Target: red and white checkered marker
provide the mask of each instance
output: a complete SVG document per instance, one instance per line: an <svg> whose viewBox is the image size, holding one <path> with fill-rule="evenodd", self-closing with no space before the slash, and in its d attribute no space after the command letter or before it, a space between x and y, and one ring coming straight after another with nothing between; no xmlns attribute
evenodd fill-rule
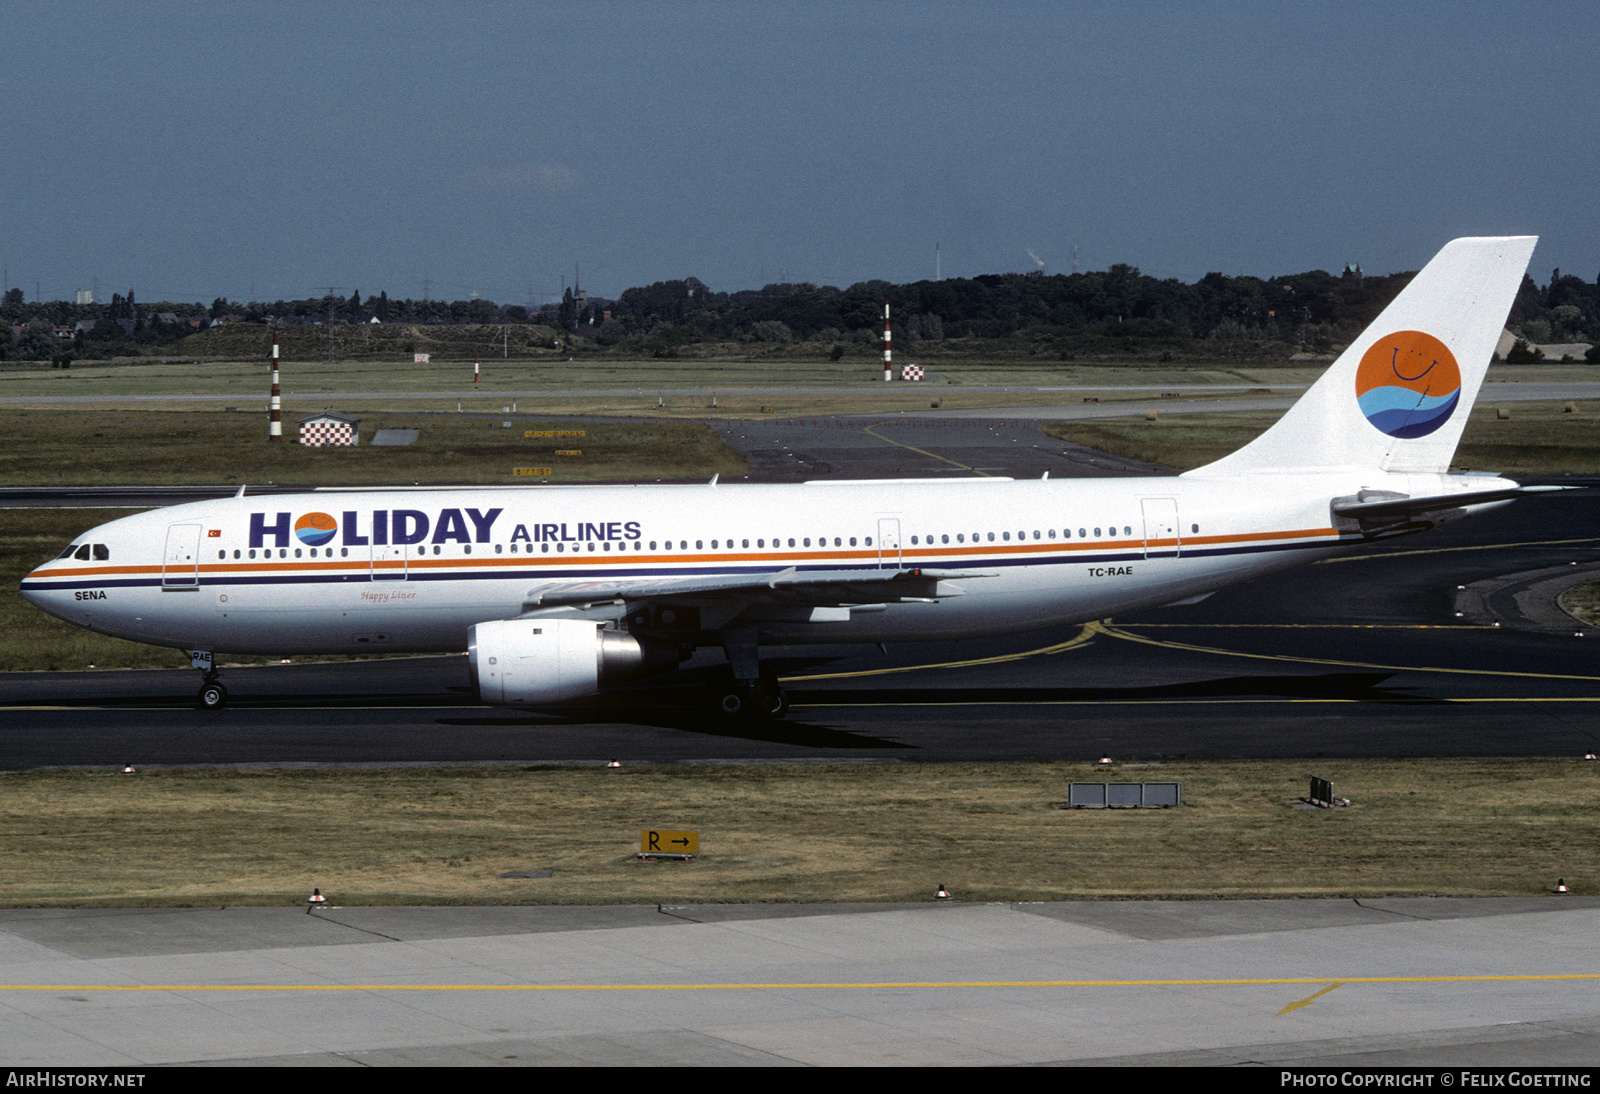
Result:
<svg viewBox="0 0 1600 1094"><path fill-rule="evenodd" d="M305 423L300 427L300 445L315 447L339 445L352 446L356 444L356 436L354 428L348 423L326 421Z"/></svg>
<svg viewBox="0 0 1600 1094"><path fill-rule="evenodd" d="M920 365L914 364L908 364L902 367L901 374L902 381L921 381L924 377L924 370Z"/></svg>

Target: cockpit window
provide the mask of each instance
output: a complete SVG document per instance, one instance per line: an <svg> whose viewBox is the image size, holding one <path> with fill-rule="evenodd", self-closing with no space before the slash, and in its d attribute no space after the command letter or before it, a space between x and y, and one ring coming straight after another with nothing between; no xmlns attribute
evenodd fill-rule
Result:
<svg viewBox="0 0 1600 1094"><path fill-rule="evenodd" d="M66 547L57 558L60 559L66 559L72 557L74 553L77 549L77 545L73 544Z"/></svg>
<svg viewBox="0 0 1600 1094"><path fill-rule="evenodd" d="M74 557L78 560L89 560L91 556L91 545L87 544L83 544L76 551Z"/></svg>
<svg viewBox="0 0 1600 1094"><path fill-rule="evenodd" d="M103 544L93 544L92 549L93 559L97 561L104 561L109 560L109 551L107 545Z"/></svg>

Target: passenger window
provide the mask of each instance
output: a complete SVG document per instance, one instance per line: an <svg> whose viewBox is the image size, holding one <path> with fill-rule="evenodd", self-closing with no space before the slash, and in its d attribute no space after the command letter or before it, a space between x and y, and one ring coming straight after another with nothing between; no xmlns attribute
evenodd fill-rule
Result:
<svg viewBox="0 0 1600 1094"><path fill-rule="evenodd" d="M1086 529L1080 527L1078 534L1080 538L1086 538L1087 534Z"/></svg>
<svg viewBox="0 0 1600 1094"><path fill-rule="evenodd" d="M748 539L741 540L742 548L749 548L749 543Z"/></svg>
<svg viewBox="0 0 1600 1094"><path fill-rule="evenodd" d="M502 545L496 543L495 548L495 553L498 554L502 553Z"/></svg>
<svg viewBox="0 0 1600 1094"><path fill-rule="evenodd" d="M940 539L942 543L946 544L950 541L948 535L941 535Z"/></svg>
<svg viewBox="0 0 1600 1094"><path fill-rule="evenodd" d="M851 547L856 545L856 537L850 537L849 543Z"/></svg>
<svg viewBox="0 0 1600 1094"><path fill-rule="evenodd" d="M233 551L233 558L237 560L240 558L241 552L237 549Z"/></svg>
<svg viewBox="0 0 1600 1094"><path fill-rule="evenodd" d="M993 542L995 539L995 534L991 532L987 534L988 541Z"/></svg>
<svg viewBox="0 0 1600 1094"><path fill-rule="evenodd" d="M549 553L550 546L548 542L542 543L542 553Z"/></svg>
<svg viewBox="0 0 1600 1094"><path fill-rule="evenodd" d="M296 558L302 558L302 550L297 548L294 553Z"/></svg>
<svg viewBox="0 0 1600 1094"><path fill-rule="evenodd" d="M1099 538L1102 534L1101 528L1097 527L1094 530L1094 535Z"/></svg>
<svg viewBox="0 0 1600 1094"><path fill-rule="evenodd" d="M1002 539L1005 541L1010 541L1011 537L1009 531L1004 531L1002 534Z"/></svg>
<svg viewBox="0 0 1600 1094"><path fill-rule="evenodd" d="M221 561L226 558L226 551L219 551L218 557Z"/></svg>
<svg viewBox="0 0 1600 1094"><path fill-rule="evenodd" d="M253 560L256 556L256 551L252 548L248 553L248 557Z"/></svg>
<svg viewBox="0 0 1600 1094"><path fill-rule="evenodd" d="M965 539L964 534L957 534L957 543L964 543Z"/></svg>
<svg viewBox="0 0 1600 1094"><path fill-rule="evenodd" d="M1191 529L1192 533L1198 533L1198 524L1192 524Z"/></svg>
<svg viewBox="0 0 1600 1094"><path fill-rule="evenodd" d="M696 550L703 549L703 541L697 540L695 543Z"/></svg>
<svg viewBox="0 0 1600 1094"><path fill-rule="evenodd" d="M341 548L341 557L348 557L348 548Z"/></svg>
<svg viewBox="0 0 1600 1094"><path fill-rule="evenodd" d="M872 546L872 541L871 537L866 537L864 540L864 545L868 546ZM852 538L852 545L854 545L854 541Z"/></svg>

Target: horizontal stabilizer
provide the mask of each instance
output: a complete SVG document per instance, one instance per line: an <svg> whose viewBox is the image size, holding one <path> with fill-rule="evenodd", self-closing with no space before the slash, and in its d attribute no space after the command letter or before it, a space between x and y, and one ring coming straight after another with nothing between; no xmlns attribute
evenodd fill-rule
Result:
<svg viewBox="0 0 1600 1094"><path fill-rule="evenodd" d="M1404 496L1382 491L1365 491L1353 498L1334 499L1331 510L1336 516L1369 521L1392 521L1452 509L1509 500L1523 495L1579 488L1556 486L1523 486L1510 482L1502 488L1419 497Z"/></svg>

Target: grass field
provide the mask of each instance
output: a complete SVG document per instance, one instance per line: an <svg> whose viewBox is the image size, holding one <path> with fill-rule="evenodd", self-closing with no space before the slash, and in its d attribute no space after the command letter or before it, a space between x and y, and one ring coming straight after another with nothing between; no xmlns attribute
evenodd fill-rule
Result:
<svg viewBox="0 0 1600 1094"><path fill-rule="evenodd" d="M1600 474L1600 403L1578 402L1576 412L1566 412L1563 403L1507 403L1508 420L1498 420L1494 403L1485 399L1474 409L1456 454L1454 469L1531 475ZM1130 419L1046 423L1042 429L1053 437L1186 471L1213 461L1247 444L1282 416L1276 413L1173 415L1156 420Z"/></svg>
<svg viewBox="0 0 1600 1094"><path fill-rule="evenodd" d="M318 887L335 903L544 903L927 900L941 882L963 901L1128 897L1540 894L1562 876L1575 893L1600 892L1600 813L1593 809L1600 764L1557 760L1317 761L1127 765L913 764L486 768L454 770L169 771L137 774L32 772L0 775L0 905L291 904ZM1186 805L1172 810L1087 811L1059 809L1073 780L1182 781ZM643 828L690 828L700 832L702 858L693 864L639 863L633 858ZM1327 811L1290 808L1312 773L1329 778L1354 807ZM502 871L552 869L548 879L500 879Z"/></svg>
<svg viewBox="0 0 1600 1094"><path fill-rule="evenodd" d="M542 421L526 414L485 419L467 416L378 413L361 416L361 444L353 447L305 447L296 443L291 422L283 442L268 442L265 415L200 411L0 410L0 428L7 440L0 450L0 485L53 485L290 483L308 485L395 483L525 484L531 482L664 481L744 474L747 464L706 426L690 422L580 423ZM373 447L367 443L380 428L414 428L421 431L416 444L402 447ZM550 468L551 476L530 478L512 473L516 467ZM533 433L582 430L583 436L524 436ZM556 455L576 450L580 456Z"/></svg>
<svg viewBox="0 0 1600 1094"><path fill-rule="evenodd" d="M1600 582L1590 582L1571 587L1558 598L1559 605L1567 612L1590 624L1600 624Z"/></svg>

